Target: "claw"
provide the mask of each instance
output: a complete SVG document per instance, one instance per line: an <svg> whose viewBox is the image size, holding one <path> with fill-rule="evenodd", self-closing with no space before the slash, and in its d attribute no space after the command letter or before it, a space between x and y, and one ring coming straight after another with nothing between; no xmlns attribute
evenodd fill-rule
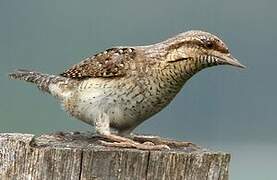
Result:
<svg viewBox="0 0 277 180"><path fill-rule="evenodd" d="M182 148L186 147L190 147L195 149L199 149L200 147L196 145L191 142L185 142L173 140L159 137L160 136L155 136L137 135L133 134L131 137L134 141L142 143L148 142L152 142L153 144L160 145L166 145L168 147Z"/></svg>

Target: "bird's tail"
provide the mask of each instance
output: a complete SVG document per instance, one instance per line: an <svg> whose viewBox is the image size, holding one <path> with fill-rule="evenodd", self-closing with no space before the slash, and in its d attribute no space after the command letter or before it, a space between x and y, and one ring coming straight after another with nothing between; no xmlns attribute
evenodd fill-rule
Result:
<svg viewBox="0 0 277 180"><path fill-rule="evenodd" d="M39 89L45 92L52 93L50 87L51 84L57 84L60 82L64 84L68 82L68 78L62 77L63 76L45 74L38 72L21 69L19 69L9 74L9 77L12 79L22 80L36 84Z"/></svg>

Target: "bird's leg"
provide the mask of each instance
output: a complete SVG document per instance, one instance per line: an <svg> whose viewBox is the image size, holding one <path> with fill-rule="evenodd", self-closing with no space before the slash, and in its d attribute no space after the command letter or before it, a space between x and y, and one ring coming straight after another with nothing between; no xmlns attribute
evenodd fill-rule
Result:
<svg viewBox="0 0 277 180"><path fill-rule="evenodd" d="M173 140L164 138L158 136L144 135L131 134L130 137L133 140L137 142L144 143L152 142L153 144L160 145L166 145L170 147L174 147L177 148L182 147L186 147L199 148L198 146L190 142L186 142Z"/></svg>
<svg viewBox="0 0 277 180"><path fill-rule="evenodd" d="M137 142L129 138L113 134L111 134L109 126L109 118L107 114L101 114L97 120L95 121L95 125L96 131L100 137L110 140L110 141L103 140L99 140L100 143L105 146L113 147L130 148L134 148L144 150L155 150L168 149L170 148L166 145L156 145L152 143L143 143Z"/></svg>

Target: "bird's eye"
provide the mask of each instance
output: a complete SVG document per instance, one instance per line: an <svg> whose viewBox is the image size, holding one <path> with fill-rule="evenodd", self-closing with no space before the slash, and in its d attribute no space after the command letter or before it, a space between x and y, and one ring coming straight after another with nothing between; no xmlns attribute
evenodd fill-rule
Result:
<svg viewBox="0 0 277 180"><path fill-rule="evenodd" d="M201 39L202 43L202 46L208 49L210 49L214 48L214 42L212 40L208 39Z"/></svg>
<svg viewBox="0 0 277 180"><path fill-rule="evenodd" d="M209 41L205 43L206 48L211 49L213 48L213 43Z"/></svg>

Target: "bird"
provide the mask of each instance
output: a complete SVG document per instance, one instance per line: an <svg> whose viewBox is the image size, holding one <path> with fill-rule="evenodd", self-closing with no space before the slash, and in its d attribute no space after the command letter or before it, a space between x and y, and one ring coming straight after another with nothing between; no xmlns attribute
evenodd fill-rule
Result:
<svg viewBox="0 0 277 180"><path fill-rule="evenodd" d="M209 67L221 65L229 65L240 68L246 68L239 61L232 56L226 44L216 35L200 30L190 30L176 35L163 41L149 45L139 46L126 46L114 47L86 58L59 74L54 75L23 69L18 69L8 75L12 79L22 80L33 83L41 90L55 97L62 106L69 114L78 119L95 127L96 134L107 139L100 142L104 145L118 147L129 147L147 150L169 148L168 144L157 144L145 141L145 142L136 141L129 136L135 128L146 120L166 107L175 97L180 91L186 82L197 73L202 70Z"/></svg>

